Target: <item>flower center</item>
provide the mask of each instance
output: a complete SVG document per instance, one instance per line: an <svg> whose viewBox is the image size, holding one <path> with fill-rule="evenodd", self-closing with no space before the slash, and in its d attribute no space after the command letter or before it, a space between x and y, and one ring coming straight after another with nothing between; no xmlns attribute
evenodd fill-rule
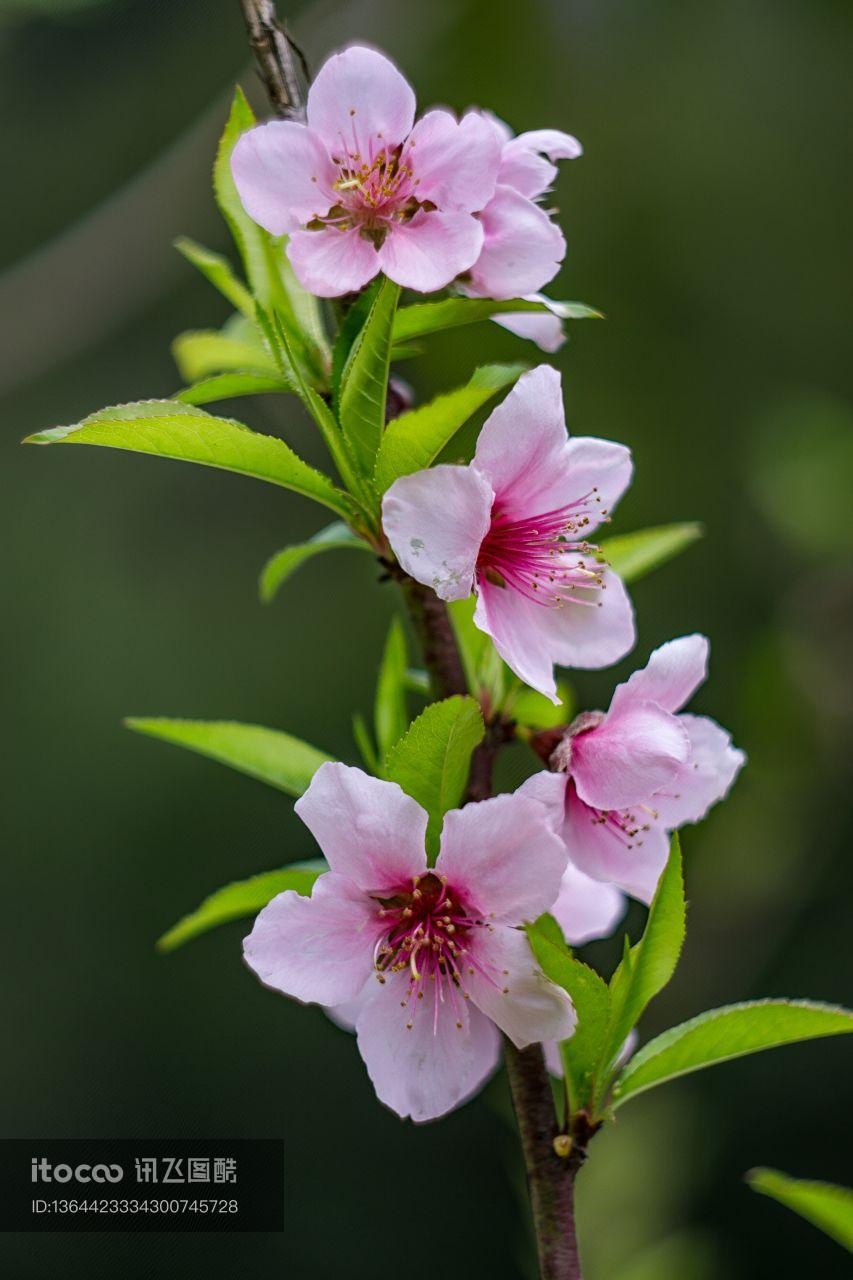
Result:
<svg viewBox="0 0 853 1280"><path fill-rule="evenodd" d="M433 205L418 200L415 193L420 181L415 178L411 160L411 146L404 152L403 145L386 149L378 139L369 139L367 156L355 144L354 149L344 147L332 159L338 167L338 178L332 183L333 204L326 216L313 218L308 224L309 229L323 229L330 227L345 231L358 227L362 233L379 245L387 232L389 223L409 221L420 208L433 209Z"/></svg>
<svg viewBox="0 0 853 1280"><path fill-rule="evenodd" d="M408 971L408 988L401 1005L410 1009L409 1030L412 1026L411 1018L420 1001L430 994L436 1028L440 1007L447 1003L461 1029L461 1001L469 998L464 986L466 977L478 973L497 986L496 974L478 960L473 942L478 931L493 927L476 912L465 904L442 876L429 872L413 879L411 889L404 889L390 898L378 899L380 918L387 924L387 931L377 944L374 961L378 981L384 982L387 975Z"/></svg>
<svg viewBox="0 0 853 1280"><path fill-rule="evenodd" d="M512 519L496 502L492 511L490 527L480 548L476 573L494 586L513 589L535 603L550 607L561 607L568 602L594 607L601 604L599 600L577 593L604 590L602 566L598 562L599 548L582 537L583 530L595 519L597 523L607 519L607 513L601 507L597 490L593 489L583 497L563 507L524 519Z"/></svg>

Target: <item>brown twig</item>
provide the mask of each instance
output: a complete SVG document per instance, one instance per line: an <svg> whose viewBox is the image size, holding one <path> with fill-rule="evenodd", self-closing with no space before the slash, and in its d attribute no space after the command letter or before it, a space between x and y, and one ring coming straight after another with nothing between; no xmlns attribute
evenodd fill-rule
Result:
<svg viewBox="0 0 853 1280"><path fill-rule="evenodd" d="M297 119L303 114L303 95L294 59L294 53L299 58L306 80L309 78L307 65L303 55L278 20L273 0L240 0L246 23L250 43L271 104L276 114L283 119Z"/></svg>

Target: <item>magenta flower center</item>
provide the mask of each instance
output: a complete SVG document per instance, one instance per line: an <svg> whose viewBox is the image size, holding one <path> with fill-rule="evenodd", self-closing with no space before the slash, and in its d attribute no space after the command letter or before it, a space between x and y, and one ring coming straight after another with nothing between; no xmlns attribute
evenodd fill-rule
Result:
<svg viewBox="0 0 853 1280"><path fill-rule="evenodd" d="M523 519L514 519L503 511L498 500L492 510L490 527L480 547L476 568L478 575L494 586L513 589L537 604L560 608L568 602L595 606L601 602L577 593L603 590L602 570L595 560L599 553L598 547L582 538L582 533L595 517L596 523L606 518L597 493L594 488L589 494L561 508Z"/></svg>
<svg viewBox="0 0 853 1280"><path fill-rule="evenodd" d="M436 1024L440 1009L446 1005L461 1029L461 1001L469 999L465 986L467 976L479 974L498 987L497 971L477 957L477 933L493 928L447 884L446 878L429 872L413 879L411 889L404 889L392 897L379 900L379 916L387 925L387 931L377 944L374 961L378 979L384 983L387 974L408 973L407 992L400 1005L410 1010L409 1030L416 1010L425 999Z"/></svg>
<svg viewBox="0 0 853 1280"><path fill-rule="evenodd" d="M366 156L354 145L354 149L344 148L341 153L331 156L340 173L329 191L323 191L333 206L325 216L316 218L309 224L309 229L322 229L330 227L345 231L358 227L368 236L381 242L391 222L408 221L424 204L416 199L416 189L419 184L411 164L411 147L386 148L379 139L370 138Z"/></svg>

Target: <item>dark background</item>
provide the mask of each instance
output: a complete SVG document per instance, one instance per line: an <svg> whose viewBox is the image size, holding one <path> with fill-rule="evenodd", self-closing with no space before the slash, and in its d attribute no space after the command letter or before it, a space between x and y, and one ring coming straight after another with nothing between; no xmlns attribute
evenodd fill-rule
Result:
<svg viewBox="0 0 853 1280"><path fill-rule="evenodd" d="M234 79L252 87L237 0L0 3L4 197L0 206L0 423L3 463L5 801L2 1126L4 1136L283 1136L287 1145L286 1234L231 1237L3 1236L0 1263L10 1277L268 1274L309 1280L525 1276L530 1262L517 1199L519 1174L501 1078L475 1103L431 1127L404 1125L377 1104L352 1042L323 1017L265 992L240 965L241 925L228 926L163 959L152 941L215 886L315 851L285 797L202 759L126 733L123 714L229 717L287 728L352 761L350 711L369 707L380 645L394 602L365 557L332 556L303 571L270 609L256 603L255 575L268 553L323 524L322 513L296 497L246 479L105 451L19 449L20 436L118 401L170 393L179 385L168 347L178 330L221 323L224 304L169 247L179 232L225 247L207 180ZM641 630L636 658L619 670L577 680L584 702L601 706L615 678L664 639L699 628L712 636L712 679L694 705L728 725L751 759L730 800L685 839L691 907L687 953L675 980L644 1021L644 1036L715 1004L769 994L851 1001L849 948L851 687L853 424L849 304L851 266L850 4L827 0L648 0L378 2L292 6L294 28L316 66L328 49L358 35L385 46L415 82L421 103L488 104L519 129L551 124L578 133L587 155L563 169L557 191L571 250L553 293L602 307L608 322L578 324L560 358L572 428L625 441L636 451L637 477L613 531L686 518L706 522L706 542L634 589ZM824 1041L718 1068L638 1099L596 1143L579 1188L580 1218L589 1280L704 1280L847 1274L843 1251L793 1215L747 1191L741 1176L756 1163L849 1184L850 1053L846 1042ZM435 340L406 373L423 394L457 384L482 358L535 358L534 351L490 324ZM259 429L283 431L311 459L322 459L292 401L234 406Z"/></svg>

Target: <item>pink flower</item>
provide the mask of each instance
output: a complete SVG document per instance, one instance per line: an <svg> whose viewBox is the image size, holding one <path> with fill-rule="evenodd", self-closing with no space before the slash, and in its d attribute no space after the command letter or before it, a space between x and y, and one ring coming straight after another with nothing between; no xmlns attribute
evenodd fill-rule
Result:
<svg viewBox="0 0 853 1280"><path fill-rule="evenodd" d="M564 304L553 300L540 293L525 294L525 300L539 302L546 306L548 311L532 312L511 312L492 316L493 321L517 336L535 343L543 351L552 355L564 345L566 338L563 321L568 318Z"/></svg>
<svg viewBox="0 0 853 1280"><path fill-rule="evenodd" d="M232 154L232 171L240 198L250 216L273 235L289 234L287 254L302 285L318 296L336 296L363 288L380 270L399 284L425 293L442 288L475 262L483 245L484 231L474 214L492 199L500 158L500 144L492 127L475 112L458 121L446 110L432 110L414 125L415 99L412 89L391 62L375 50L355 45L328 59L311 85L307 102L307 123L272 121L241 136Z"/></svg>
<svg viewBox="0 0 853 1280"><path fill-rule="evenodd" d="M745 761L745 754L732 745L730 735L709 717L678 713L707 676L708 640L697 634L669 642L653 652L646 667L617 687L607 713L589 712L578 716L551 756L550 768L557 771L563 785L552 816L565 841L571 865L593 879L615 885L643 901L650 902L668 854L670 833L685 823L697 822L727 793ZM552 912L569 932L575 925L570 912L571 872ZM547 803L550 795L543 783L530 780L522 790Z"/></svg>
<svg viewBox="0 0 853 1280"><path fill-rule="evenodd" d="M296 999L328 1006L338 1022L355 1024L359 1049L380 1100L400 1115L420 1121L440 1116L472 1095L496 1067L501 1029L519 1048L544 1039L565 1039L574 1031L575 1015L569 997L540 973L520 924L548 910L556 899L567 855L543 805L532 798L504 795L446 814L436 866L428 868L424 845L428 814L397 786L338 763L322 765L296 809L326 855L331 869L317 879L310 899L289 891L276 896L261 912L244 944L245 961L265 984Z"/></svg>
<svg viewBox="0 0 853 1280"><path fill-rule="evenodd" d="M473 462L467 466L442 465L397 479L383 499L383 528L400 563L410 576L431 587L444 600L462 599L477 592L476 625L491 637L500 655L523 681L557 702L553 663L583 668L604 667L625 655L634 644L633 610L620 579L597 558L597 548L586 539L607 516L631 480L632 466L629 450L621 445L593 438L567 437L558 372L544 365L522 376L482 428Z"/></svg>
<svg viewBox="0 0 853 1280"><path fill-rule="evenodd" d="M483 248L476 262L466 275L463 288L468 295L501 299L523 297L536 292L555 276L566 253L565 236L537 201L549 190L557 172L554 160L576 158L582 154L581 144L574 137L556 130L536 130L514 137L508 127L494 116L484 112L483 119L487 121L500 145L500 162L494 196L479 215L484 231ZM549 326L552 343L554 325Z"/></svg>

